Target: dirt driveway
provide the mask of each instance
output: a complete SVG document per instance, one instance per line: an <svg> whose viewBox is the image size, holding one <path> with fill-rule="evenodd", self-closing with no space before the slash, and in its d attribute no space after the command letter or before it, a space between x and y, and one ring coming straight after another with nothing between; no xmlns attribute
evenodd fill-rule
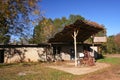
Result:
<svg viewBox="0 0 120 80"><path fill-rule="evenodd" d="M99 62L95 63L95 66L81 66L75 67L73 61L71 64L70 62L62 65L55 65L49 66L47 67L51 68L64 71L65 72L70 73L76 75L81 75L86 74L97 71L97 70L101 70L102 69L110 66L110 64L104 63L97 63Z"/></svg>

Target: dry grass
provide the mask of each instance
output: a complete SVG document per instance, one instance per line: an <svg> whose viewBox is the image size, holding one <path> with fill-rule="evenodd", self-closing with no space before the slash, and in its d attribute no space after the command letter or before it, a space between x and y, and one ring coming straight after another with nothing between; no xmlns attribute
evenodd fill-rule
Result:
<svg viewBox="0 0 120 80"><path fill-rule="evenodd" d="M60 71L44 67L46 66L46 64L36 63L22 63L20 64L5 65L1 65L2 67L0 69L0 80L59 80L57 79L64 80L68 79L70 80L69 78L73 77L73 75Z"/></svg>
<svg viewBox="0 0 120 80"><path fill-rule="evenodd" d="M120 58L117 58L117 63L116 64L112 64L112 66L108 68L103 69L96 72L91 73L84 75L74 75L64 72L54 69L48 68L45 66L52 65L58 65L63 63L27 63L11 64L0 64L0 80L120 80ZM116 57L115 60L111 58L113 61L108 63L115 63L113 62L116 61Z"/></svg>

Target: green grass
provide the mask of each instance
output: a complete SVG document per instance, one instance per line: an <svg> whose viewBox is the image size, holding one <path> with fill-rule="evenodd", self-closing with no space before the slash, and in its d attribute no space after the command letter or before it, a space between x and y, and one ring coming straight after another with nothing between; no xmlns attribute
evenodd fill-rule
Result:
<svg viewBox="0 0 120 80"><path fill-rule="evenodd" d="M106 58L98 60L97 61L97 62L101 62L108 63L115 65L116 64L120 64L120 58L113 57L109 57L107 58L106 56Z"/></svg>

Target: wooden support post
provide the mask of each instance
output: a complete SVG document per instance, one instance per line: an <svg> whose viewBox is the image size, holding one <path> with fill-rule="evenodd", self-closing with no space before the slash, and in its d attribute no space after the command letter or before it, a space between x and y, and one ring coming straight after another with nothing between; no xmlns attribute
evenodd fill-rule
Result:
<svg viewBox="0 0 120 80"><path fill-rule="evenodd" d="M92 40L93 52L93 56L94 54L94 35L92 35Z"/></svg>
<svg viewBox="0 0 120 80"><path fill-rule="evenodd" d="M74 45L75 57L75 67L77 67L77 48L76 39L78 32L79 31L74 30L74 34L72 36L74 39Z"/></svg>
<svg viewBox="0 0 120 80"><path fill-rule="evenodd" d="M94 51L95 53L94 48L95 50L94 45L94 33L92 36L92 45L93 49L92 53L94 61L93 60L94 63L92 64L95 64L95 56Z"/></svg>

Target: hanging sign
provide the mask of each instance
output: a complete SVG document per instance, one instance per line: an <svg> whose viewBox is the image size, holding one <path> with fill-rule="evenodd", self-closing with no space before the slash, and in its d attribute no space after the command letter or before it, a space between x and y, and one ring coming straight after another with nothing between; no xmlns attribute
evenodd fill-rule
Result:
<svg viewBox="0 0 120 80"><path fill-rule="evenodd" d="M107 38L105 37L94 37L94 40L92 41L97 42L107 42Z"/></svg>

